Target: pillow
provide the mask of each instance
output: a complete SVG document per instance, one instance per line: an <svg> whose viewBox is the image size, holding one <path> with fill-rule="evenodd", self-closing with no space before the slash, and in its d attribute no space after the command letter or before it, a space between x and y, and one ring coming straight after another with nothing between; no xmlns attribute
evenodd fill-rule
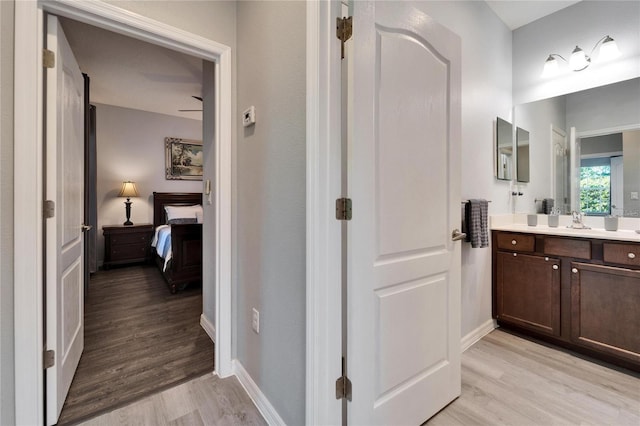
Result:
<svg viewBox="0 0 640 426"><path fill-rule="evenodd" d="M190 218L197 219L197 214L199 211L202 215L202 205L193 205L191 206L165 206L165 210L168 222L174 219L186 218Z"/></svg>
<svg viewBox="0 0 640 426"><path fill-rule="evenodd" d="M197 219L195 218L176 218L174 219L168 220L168 224L170 225L177 224L193 224L197 223Z"/></svg>

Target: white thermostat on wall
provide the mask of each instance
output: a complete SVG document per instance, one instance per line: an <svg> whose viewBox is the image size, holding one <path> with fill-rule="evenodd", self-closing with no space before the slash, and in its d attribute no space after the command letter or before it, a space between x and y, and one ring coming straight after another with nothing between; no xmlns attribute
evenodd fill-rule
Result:
<svg viewBox="0 0 640 426"><path fill-rule="evenodd" d="M251 106L243 112L242 117L243 126L246 127L253 125L256 121L255 114L255 106Z"/></svg>

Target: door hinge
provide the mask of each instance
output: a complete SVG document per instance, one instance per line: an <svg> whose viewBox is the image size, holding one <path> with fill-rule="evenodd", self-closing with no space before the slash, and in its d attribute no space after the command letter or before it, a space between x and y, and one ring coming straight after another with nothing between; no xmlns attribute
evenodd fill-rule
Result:
<svg viewBox="0 0 640 426"><path fill-rule="evenodd" d="M336 399L346 399L350 402L352 399L352 384L349 378L345 374L336 380Z"/></svg>
<svg viewBox="0 0 640 426"><path fill-rule="evenodd" d="M43 354L43 361L44 369L52 368L55 364L55 351L53 350L45 350Z"/></svg>
<svg viewBox="0 0 640 426"><path fill-rule="evenodd" d="M55 202L51 200L46 200L44 203L43 212L44 218L53 218L55 215Z"/></svg>
<svg viewBox="0 0 640 426"><path fill-rule="evenodd" d="M43 67L46 68L54 68L55 66L55 53L52 51L45 49L43 49Z"/></svg>
<svg viewBox="0 0 640 426"><path fill-rule="evenodd" d="M344 59L345 55L345 42L350 39L352 35L353 25L353 21L352 17L346 17L342 18L338 17L336 22L336 34L337 38L341 41L341 59Z"/></svg>
<svg viewBox="0 0 640 426"><path fill-rule="evenodd" d="M336 200L336 219L339 220L347 220L347 221L352 219L352 200L349 198L340 198Z"/></svg>

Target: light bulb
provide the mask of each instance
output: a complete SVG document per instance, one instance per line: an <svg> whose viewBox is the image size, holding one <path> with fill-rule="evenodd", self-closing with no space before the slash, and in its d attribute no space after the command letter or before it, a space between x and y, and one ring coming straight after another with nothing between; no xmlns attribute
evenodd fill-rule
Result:
<svg viewBox="0 0 640 426"><path fill-rule="evenodd" d="M571 55L569 62L571 69L575 71L580 71L584 69L589 66L590 62L590 58L586 55L582 49L576 46Z"/></svg>

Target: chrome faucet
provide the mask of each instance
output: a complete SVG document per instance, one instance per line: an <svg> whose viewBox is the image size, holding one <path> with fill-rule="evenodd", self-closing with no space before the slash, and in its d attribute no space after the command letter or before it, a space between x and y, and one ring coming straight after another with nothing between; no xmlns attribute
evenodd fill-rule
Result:
<svg viewBox="0 0 640 426"><path fill-rule="evenodd" d="M568 228L581 229L592 229L582 223L583 218L583 214L580 212L576 211L572 211L572 224L568 226Z"/></svg>

